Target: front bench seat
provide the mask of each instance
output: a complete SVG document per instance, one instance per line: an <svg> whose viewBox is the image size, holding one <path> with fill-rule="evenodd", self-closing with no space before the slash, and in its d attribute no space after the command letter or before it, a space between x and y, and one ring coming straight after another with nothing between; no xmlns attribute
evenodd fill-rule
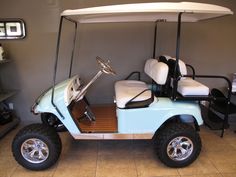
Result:
<svg viewBox="0 0 236 177"><path fill-rule="evenodd" d="M117 81L115 84L116 103L117 107L121 108L125 108L127 103L133 98L137 95L146 90L147 90L147 91L143 93L134 99L133 101L140 101L149 100L147 99L151 98L152 94L150 90L148 90L148 86L147 85L145 82L132 80L123 80L121 81Z"/></svg>
<svg viewBox="0 0 236 177"><path fill-rule="evenodd" d="M117 105L117 107L121 108L125 108L126 103L135 96L144 91L148 89L148 85L145 82L136 80L120 80L122 81L117 81L115 84L116 99L115 101ZM144 71L150 78L151 76L151 69L154 64L159 62L155 59L149 59L145 61ZM149 90L139 96L132 101L141 101L148 100L150 97L151 99L151 91Z"/></svg>
<svg viewBox="0 0 236 177"><path fill-rule="evenodd" d="M116 104L118 108L127 108L127 104L131 102L129 101L136 102L145 102L144 107L146 107L151 103L147 101L152 98L152 93L147 84L141 81L127 80L123 80L121 81L117 81L115 84L115 90ZM157 84L164 85L167 79L168 73L168 67L165 63L154 61L156 62L153 61L149 68L145 66L145 71ZM151 61L150 58L149 61Z"/></svg>

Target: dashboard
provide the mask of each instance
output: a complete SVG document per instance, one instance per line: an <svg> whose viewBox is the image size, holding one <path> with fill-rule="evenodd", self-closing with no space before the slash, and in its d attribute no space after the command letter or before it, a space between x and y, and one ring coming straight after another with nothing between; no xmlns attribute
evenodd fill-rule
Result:
<svg viewBox="0 0 236 177"><path fill-rule="evenodd" d="M83 87L80 77L77 75L73 77L69 80L69 81L65 89L64 97L65 99L65 104L68 106L73 100L77 99L78 102L80 100L83 99L85 93L83 94L78 98L77 97L80 93Z"/></svg>

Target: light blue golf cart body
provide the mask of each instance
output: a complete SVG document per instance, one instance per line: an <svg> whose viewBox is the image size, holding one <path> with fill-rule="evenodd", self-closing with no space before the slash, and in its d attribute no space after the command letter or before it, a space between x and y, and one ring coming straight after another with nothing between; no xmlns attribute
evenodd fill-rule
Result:
<svg viewBox="0 0 236 177"><path fill-rule="evenodd" d="M170 98L164 97L155 97L153 102L147 107L143 108L125 109L116 108L117 121L118 129L114 134L154 134L160 127L163 123L176 116L180 116L184 122L195 122L199 125L203 125L203 122L199 105L197 102L172 101ZM61 114L59 114L55 107L51 104L52 89L50 89L43 94L38 98L37 103L34 108L34 113L51 113L58 117L68 130L75 139L78 135L82 134L71 116L71 114L68 109L68 105L70 104L69 96L68 95L70 91L72 83L79 77L75 76L60 83L55 86L54 97L54 102Z"/></svg>

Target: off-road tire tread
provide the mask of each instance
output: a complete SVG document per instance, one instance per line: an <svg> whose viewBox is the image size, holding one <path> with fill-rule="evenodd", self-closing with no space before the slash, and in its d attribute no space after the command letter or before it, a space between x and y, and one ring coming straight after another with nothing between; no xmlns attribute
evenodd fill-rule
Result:
<svg viewBox="0 0 236 177"><path fill-rule="evenodd" d="M50 167L54 164L55 164L59 157L61 152L62 146L61 140L59 136L55 130L51 127L47 126L43 124L32 124L25 127L18 132L13 141L12 146L12 152L15 159L19 164L28 169L37 171L46 169ZM52 155L49 161L46 160L43 164L32 165L23 158L20 151L20 147L19 143L23 141L26 137L30 138L30 136L38 138L39 137L44 137L48 140L50 141L53 146L53 150L54 151L50 150L50 155Z"/></svg>
<svg viewBox="0 0 236 177"><path fill-rule="evenodd" d="M178 168L184 167L189 165L194 161L195 161L198 156L199 156L201 149L201 140L199 135L192 126L184 123L170 123L161 131L157 134L156 139L155 146L157 153L158 158L166 165L170 167L180 167ZM195 148L194 147L193 157L189 160L183 163L172 163L168 160L164 154L162 145L165 144L168 139L172 136L179 133L190 135L195 139L196 143L194 144Z"/></svg>

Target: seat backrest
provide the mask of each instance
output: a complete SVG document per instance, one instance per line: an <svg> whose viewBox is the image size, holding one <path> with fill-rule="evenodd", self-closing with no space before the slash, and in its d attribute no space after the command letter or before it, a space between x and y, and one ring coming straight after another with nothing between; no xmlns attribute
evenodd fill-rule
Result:
<svg viewBox="0 0 236 177"><path fill-rule="evenodd" d="M186 65L183 61L179 59L179 69L182 76L185 75L187 75L187 69Z"/></svg>
<svg viewBox="0 0 236 177"><path fill-rule="evenodd" d="M158 61L161 62L166 63L167 65L167 61L173 57L166 55L162 55L158 57Z"/></svg>
<svg viewBox="0 0 236 177"><path fill-rule="evenodd" d="M155 64L159 62L155 59L148 59L148 61L147 59L144 67L144 71L147 75L151 77L152 73L151 75L151 69L154 64Z"/></svg>
<svg viewBox="0 0 236 177"><path fill-rule="evenodd" d="M187 68L185 63L181 60L179 60L179 63L177 69L177 75L180 76L187 75ZM174 58L169 59L167 62L168 67L169 65L169 72L171 77L175 76L174 75L174 71L176 62L176 59Z"/></svg>
<svg viewBox="0 0 236 177"><path fill-rule="evenodd" d="M166 82L168 75L169 69L168 65L162 62L156 62L151 68L150 76L156 83L160 85L164 85Z"/></svg>

